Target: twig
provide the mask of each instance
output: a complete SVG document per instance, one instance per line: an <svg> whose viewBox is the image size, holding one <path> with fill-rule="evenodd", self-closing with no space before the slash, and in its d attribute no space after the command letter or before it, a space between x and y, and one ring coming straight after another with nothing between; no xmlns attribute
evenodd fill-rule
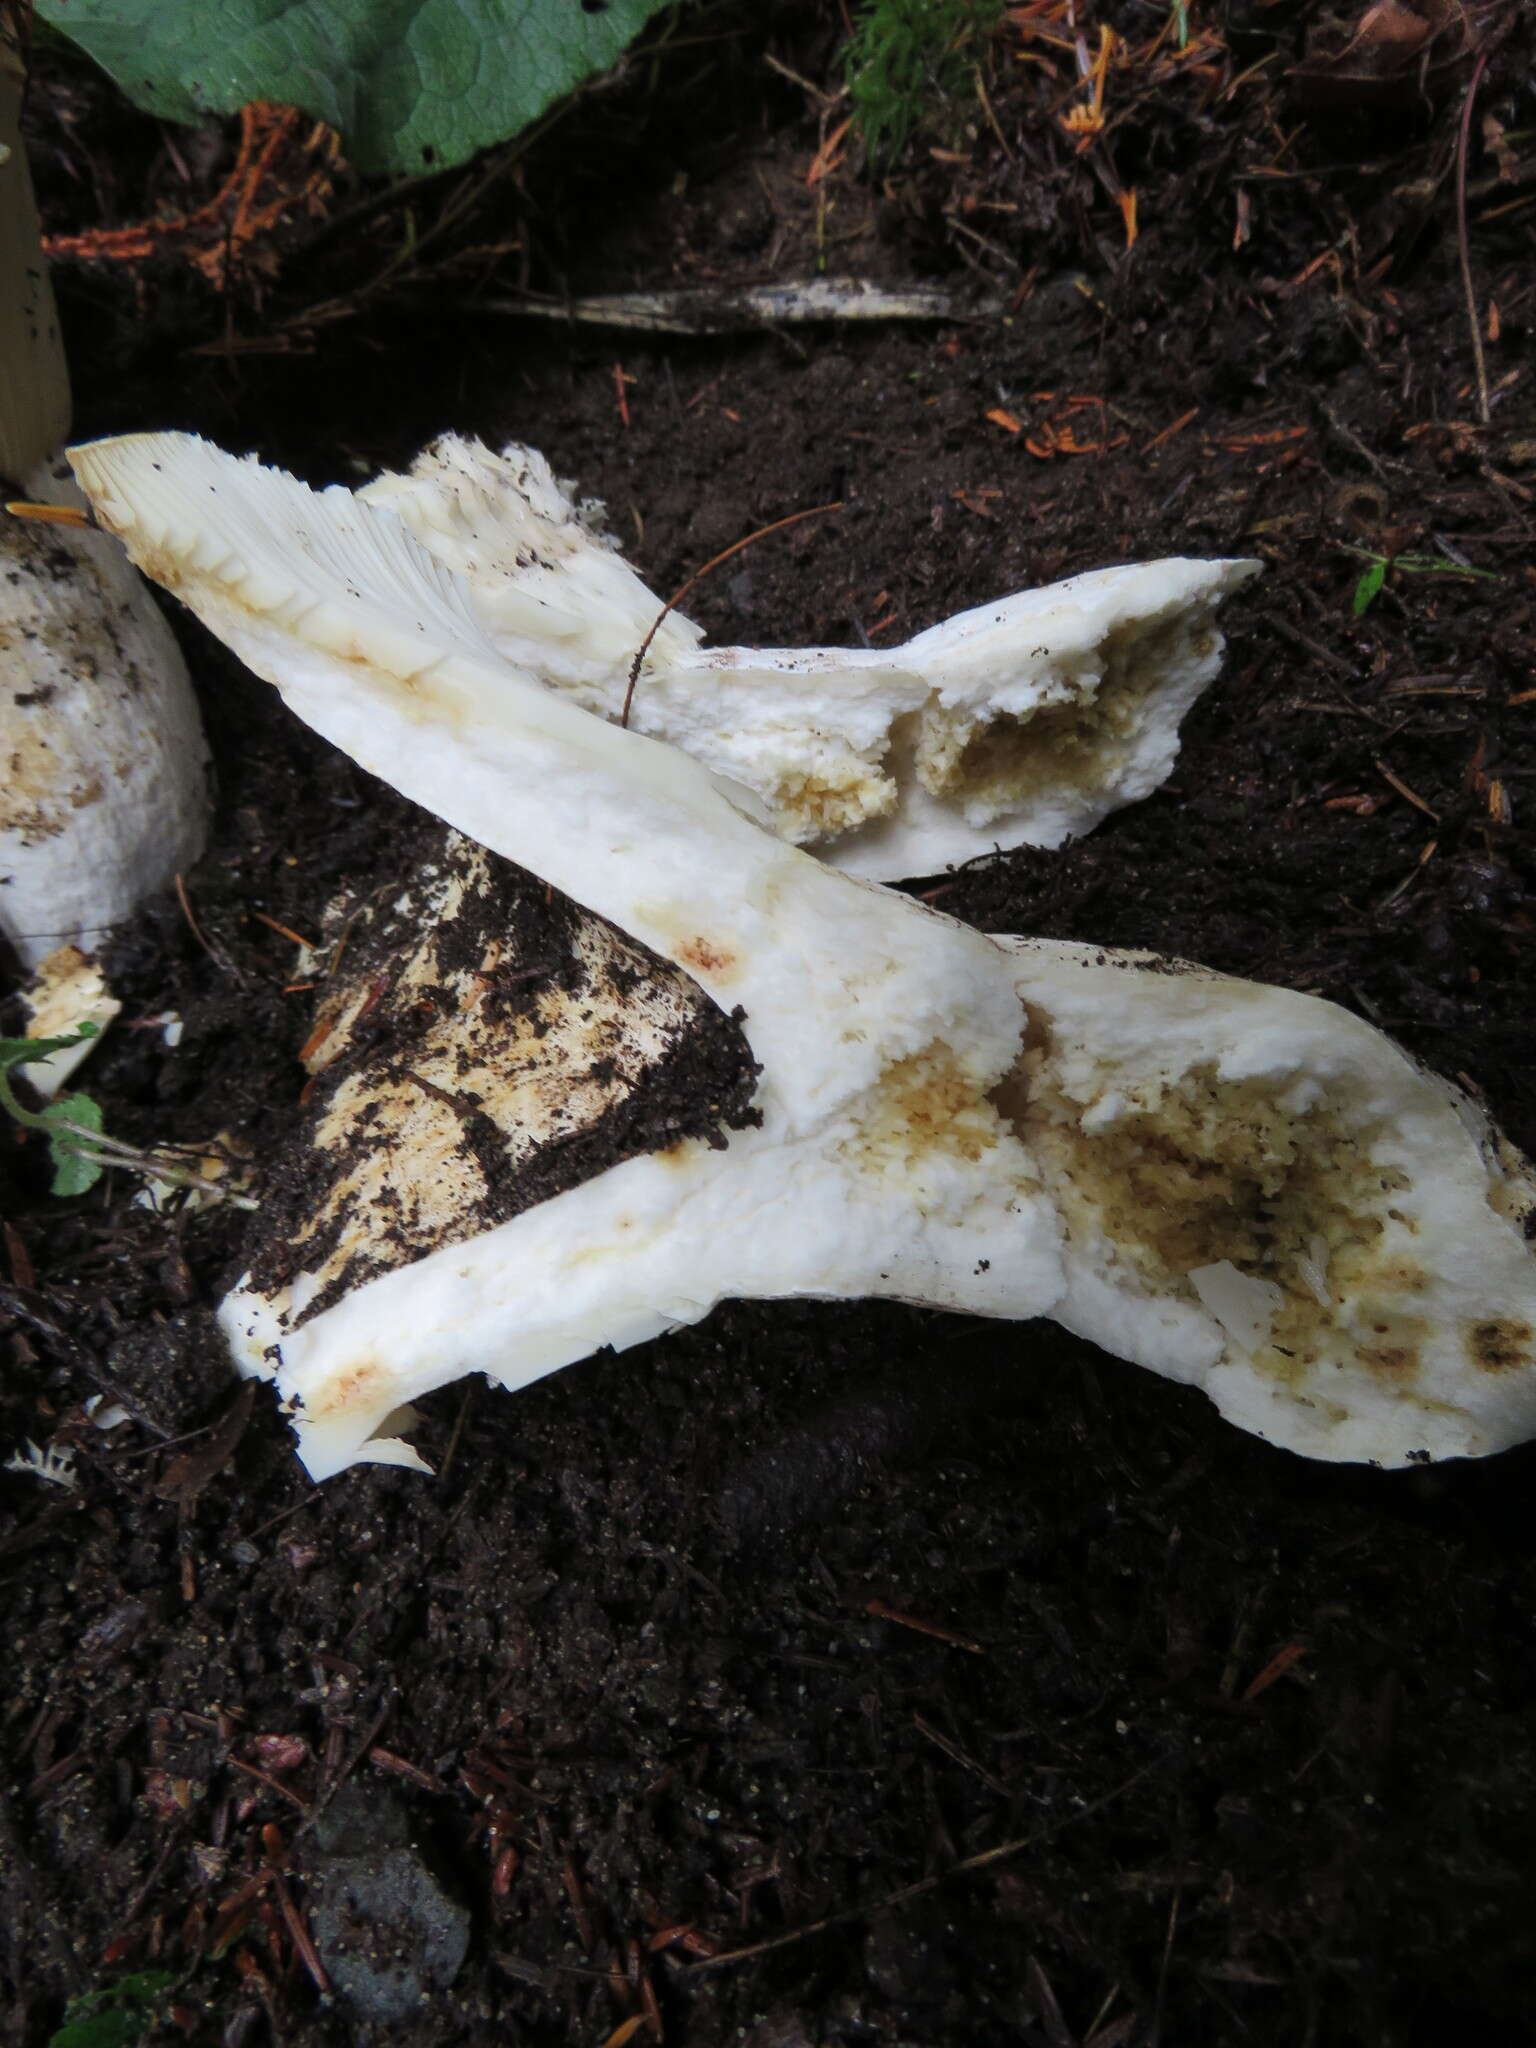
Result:
<svg viewBox="0 0 1536 2048"><path fill-rule="evenodd" d="M876 1596L866 1602L865 1611L876 1618L891 1622L975 1654L985 1654L982 1644L937 1625L898 1610Z"/></svg>
<svg viewBox="0 0 1536 2048"><path fill-rule="evenodd" d="M175 892L189 928L204 951L219 965L223 965L202 930L192 909L187 889L182 875L178 872L174 877Z"/></svg>
<svg viewBox="0 0 1536 2048"><path fill-rule="evenodd" d="M1169 1967L1177 1929L1182 1889L1176 1887L1171 1900L1164 1945L1160 1961L1150 2037L1152 2048L1159 2048L1163 2037L1163 2023Z"/></svg>
<svg viewBox="0 0 1536 2048"><path fill-rule="evenodd" d="M919 1713L914 1713L913 1722L918 1732L930 1741L953 1761L977 1776L993 1791L1004 1798L1008 1797L1008 1788L1001 1779L969 1754L960 1744L936 1727Z"/></svg>
<svg viewBox="0 0 1536 2048"><path fill-rule="evenodd" d="M1490 401L1485 357L1472 272L1466 201L1467 164L1470 128L1475 97L1488 60L1486 51L1479 54L1466 90L1461 118L1457 151L1457 222L1460 263L1475 365L1479 419L1485 427L1490 422Z"/></svg>
<svg viewBox="0 0 1536 2048"><path fill-rule="evenodd" d="M646 635L631 665L620 721L621 727L627 728L633 699L644 660L665 619L700 581L717 567L761 538L820 513L843 509L846 501L839 500L797 512L760 528L718 553L687 579L662 608Z"/></svg>
<svg viewBox="0 0 1536 2048"><path fill-rule="evenodd" d="M279 1872L274 1872L277 1895L281 1911L296 1949L319 1994L324 1997L330 1993L330 1983L306 1925L294 1902L283 1875Z"/></svg>
<svg viewBox="0 0 1536 2048"><path fill-rule="evenodd" d="M309 1804L297 1793L270 1774L232 1755L227 1755L223 1760L227 1765L259 1782L269 1790L288 1800L307 1818L311 1810Z"/></svg>
<svg viewBox="0 0 1536 2048"><path fill-rule="evenodd" d="M1353 677L1355 671L1349 663L1279 615L1270 614L1266 621L1276 632L1342 675Z"/></svg>
<svg viewBox="0 0 1536 2048"><path fill-rule="evenodd" d="M852 321L915 322L987 321L1002 315L1002 301L991 299L968 303L963 296L939 287L916 286L894 291L861 279L818 277L800 282L736 287L689 288L558 300L531 294L512 299L480 299L473 308L475 312L578 323L647 332L702 335L757 331L767 327Z"/></svg>
<svg viewBox="0 0 1536 2048"><path fill-rule="evenodd" d="M1376 759L1373 765L1394 790L1433 822L1439 823L1439 814L1380 759Z"/></svg>
<svg viewBox="0 0 1536 2048"><path fill-rule="evenodd" d="M785 1948L829 1930L867 1920L928 1893L959 1876L969 1874L1030 1850L1113 1804L1169 1760L1171 1752L1163 1752L1110 1791L1059 1820L964 1859L931 1876L906 1885L869 1904L849 1908L789 1932L711 1957L689 1966L683 1974L690 1977Z"/></svg>

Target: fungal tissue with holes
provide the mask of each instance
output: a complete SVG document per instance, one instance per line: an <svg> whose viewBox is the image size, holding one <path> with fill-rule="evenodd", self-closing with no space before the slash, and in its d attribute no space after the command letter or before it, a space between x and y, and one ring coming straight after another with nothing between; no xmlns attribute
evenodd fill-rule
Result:
<svg viewBox="0 0 1536 2048"><path fill-rule="evenodd" d="M316 1478L363 1460L412 1465L410 1402L469 1371L514 1388L583 1357L701 1319L723 1297L880 1296L1005 1318L1051 1317L1117 1355L1203 1389L1231 1422L1302 1455L1389 1465L1494 1452L1536 1432L1536 1262L1527 1241L1536 1177L1472 1102L1363 1021L1321 1000L1145 955L975 932L882 885L1013 843L1059 844L1167 777L1183 715L1220 666L1216 608L1258 565L1178 560L1105 570L963 614L893 651L706 649L688 621L668 615L631 676L661 606L536 453L442 441L406 476L325 492L181 434L88 443L71 457L100 522L316 729L428 814L397 888L333 910L350 935L306 1049L313 1077L301 1140L270 1174L245 1276L221 1313L240 1370L275 1380Z"/></svg>

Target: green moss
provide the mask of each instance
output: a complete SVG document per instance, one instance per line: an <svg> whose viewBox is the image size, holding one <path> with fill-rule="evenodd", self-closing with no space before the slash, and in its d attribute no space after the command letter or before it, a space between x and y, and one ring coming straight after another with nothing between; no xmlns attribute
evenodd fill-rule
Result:
<svg viewBox="0 0 1536 2048"><path fill-rule="evenodd" d="M856 122L872 163L890 163L917 133L953 134L961 101L970 93L973 75L1004 15L1004 0L867 0L846 49L847 78Z"/></svg>

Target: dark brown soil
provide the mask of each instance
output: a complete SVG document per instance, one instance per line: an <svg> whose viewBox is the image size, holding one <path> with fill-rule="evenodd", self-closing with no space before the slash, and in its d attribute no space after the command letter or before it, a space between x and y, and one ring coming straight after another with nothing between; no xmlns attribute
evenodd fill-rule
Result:
<svg viewBox="0 0 1536 2048"><path fill-rule="evenodd" d="M244 1421L210 1313L240 1259L239 1214L155 1216L119 1176L73 1204L45 1198L34 1150L9 1146L0 1449L63 1436L78 1446L78 1492L4 1474L0 2004L8 2040L46 2043L72 1994L151 1967L174 1974L155 2038L215 2043L603 2043L656 2004L634 2038L685 2044L1396 2044L1528 2040L1536 2001L1536 1578L1528 1514L1536 1453L1399 1475L1311 1465L1233 1432L1199 1399L1061 1336L880 1305L751 1306L507 1398L476 1384L434 1398L423 1444L439 1475L359 1470L314 1490L264 1389ZM1534 801L1533 29L1515 5L1483 10L1466 222L1491 413L1484 427L1458 258L1455 145L1471 64L1376 107L1360 82L1309 95L1286 78L1320 9L1192 3L1189 75L1111 72L1108 137L1079 156L1061 128L1071 50L1003 30L978 104L879 178L847 137L810 165L843 117L765 61L837 90L837 10L701 11L518 155L389 201L342 181L328 228L295 220L274 276L237 269L224 296L170 260L62 269L80 431L192 426L323 480L352 481L448 428L531 441L606 503L629 555L664 592L756 526L837 499L845 508L762 541L703 582L688 606L721 639L891 643L965 605L1082 568L1164 552L1262 554L1270 572L1230 608L1227 672L1190 719L1174 781L1065 852L999 856L921 886L983 927L1153 947L1332 997L1481 1092L1517 1142L1536 1149L1530 1040ZM145 1142L233 1136L260 1162L284 1143L312 1013L277 923L311 935L335 892L388 879L413 820L182 619L219 763L217 836L186 890L122 936L113 971L127 1011L88 1071L113 1131ZM418 1843L471 1917L468 1959L411 2019L375 2030L312 1981L318 1814L342 1783L399 1794ZM522 285L551 293L760 282L810 275L827 269L1012 300L1010 317L663 341L492 311ZM50 224L67 233L205 199L229 167L233 129L176 141L49 55L32 112ZM1351 600L1371 552L1463 558L1497 581L1395 572L1362 617ZM1143 46L1165 25L1158 7L1077 1L1091 48L1102 20ZM96 1392L133 1414L109 1439L79 1420ZM1062 419L1102 453L1035 454ZM1113 181L1137 189L1139 237L1129 252ZM176 1051L149 1019L186 1019ZM342 293L350 317L303 318Z"/></svg>

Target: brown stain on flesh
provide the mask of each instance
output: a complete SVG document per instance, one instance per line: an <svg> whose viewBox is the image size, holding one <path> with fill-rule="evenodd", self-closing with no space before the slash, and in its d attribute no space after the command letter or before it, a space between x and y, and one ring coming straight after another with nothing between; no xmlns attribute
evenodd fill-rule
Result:
<svg viewBox="0 0 1536 2048"><path fill-rule="evenodd" d="M1116 1257L1153 1290L1184 1291L1190 1270L1217 1260L1282 1289L1267 1339L1252 1355L1253 1368L1299 1397L1317 1389L1320 1368L1350 1366L1404 1392L1418 1379L1432 1326L1420 1310L1434 1280L1406 1251L1384 1245L1389 1221L1407 1231L1415 1219L1400 1206L1408 1183L1399 1168L1372 1158L1376 1130L1351 1124L1341 1105L1321 1102L1296 1113L1281 1107L1267 1087L1222 1079L1210 1063L1165 1076L1139 1100L1129 1089L1123 1113L1093 1132L1082 1129L1083 1104L1060 1091L1051 1034L1042 1026L999 1101L1024 1140L1051 1168L1048 1178L1072 1235L1090 1244L1100 1231L1116 1248ZM1490 1340L1489 1349L1499 1356L1512 1348Z"/></svg>
<svg viewBox="0 0 1536 2048"><path fill-rule="evenodd" d="M851 1145L870 1163L910 1169L928 1156L947 1155L975 1163L996 1145L1005 1130L995 1108L961 1064L949 1042L937 1037L919 1051L887 1066Z"/></svg>
<svg viewBox="0 0 1536 2048"><path fill-rule="evenodd" d="M1417 1377L1421 1363L1421 1346L1430 1334L1430 1325L1423 1317L1394 1311L1383 1305L1370 1310L1370 1318L1356 1350L1356 1359L1367 1371L1387 1381L1406 1383Z"/></svg>
<svg viewBox="0 0 1536 2048"><path fill-rule="evenodd" d="M691 970L721 978L729 976L738 965L737 957L722 944L699 935L680 942L673 956L678 964Z"/></svg>
<svg viewBox="0 0 1536 2048"><path fill-rule="evenodd" d="M1481 1320L1468 1326L1464 1340L1466 1352L1474 1367L1489 1374L1499 1374L1523 1369L1530 1364L1533 1336L1531 1324L1512 1318Z"/></svg>
<svg viewBox="0 0 1536 2048"><path fill-rule="evenodd" d="M318 1398L305 1398L304 1415L312 1421L340 1414L362 1411L376 1404L378 1391L388 1376L387 1369L380 1359L367 1355L344 1367L331 1377Z"/></svg>
<svg viewBox="0 0 1536 2048"><path fill-rule="evenodd" d="M1213 632L1182 617L1171 620L1129 620L1108 636L1095 659L1085 659L1075 672L1064 670L1041 680L1059 694L1025 711L978 717L976 713L931 706L922 714L915 767L922 786L941 800L979 802L997 810L1028 801L1047 789L1091 790L1120 771L1136 738L1147 698L1181 656L1192 662L1207 660L1214 648Z"/></svg>

